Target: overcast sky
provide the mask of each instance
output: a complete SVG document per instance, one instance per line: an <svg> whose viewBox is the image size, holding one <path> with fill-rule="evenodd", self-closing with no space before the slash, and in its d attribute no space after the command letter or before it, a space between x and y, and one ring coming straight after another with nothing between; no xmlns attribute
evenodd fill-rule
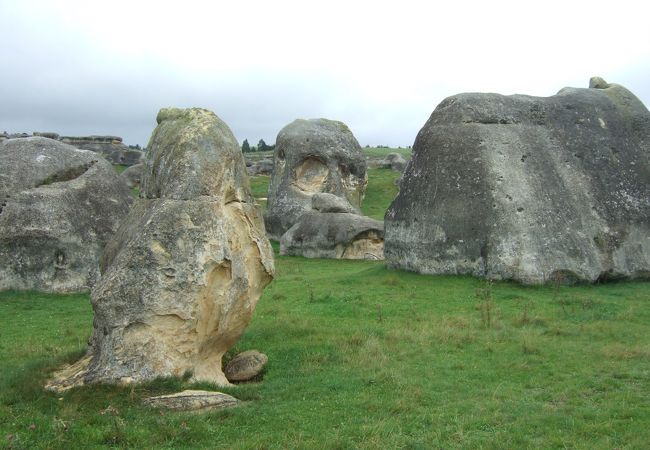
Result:
<svg viewBox="0 0 650 450"><path fill-rule="evenodd" d="M462 92L494 92L550 96L565 86L586 87L594 74L627 87L650 106L650 6L641 0L597 1L450 1L445 3L402 0L360 2L332 0L318 1L185 1L0 0L0 132L54 131L66 135L110 134L122 136L125 143L145 145L155 125L156 112L162 107L204 107L214 111L230 126L238 140L274 142L279 129L295 119L323 117L345 121L362 145L411 146L416 134L438 103L448 96Z"/></svg>

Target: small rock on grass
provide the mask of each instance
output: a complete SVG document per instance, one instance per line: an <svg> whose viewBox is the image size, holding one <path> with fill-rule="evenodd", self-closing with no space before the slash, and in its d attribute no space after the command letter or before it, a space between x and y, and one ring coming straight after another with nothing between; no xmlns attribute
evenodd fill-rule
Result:
<svg viewBox="0 0 650 450"><path fill-rule="evenodd" d="M145 405L157 408L164 408L177 411L194 411L214 409L220 409L239 405L239 400L229 395L223 393L217 392L198 390L186 390L178 393L147 398L143 401Z"/></svg>
<svg viewBox="0 0 650 450"><path fill-rule="evenodd" d="M241 381L248 381L260 374L265 365L268 361L268 356L256 350L250 350L239 354L228 363L224 369L224 373L230 382Z"/></svg>

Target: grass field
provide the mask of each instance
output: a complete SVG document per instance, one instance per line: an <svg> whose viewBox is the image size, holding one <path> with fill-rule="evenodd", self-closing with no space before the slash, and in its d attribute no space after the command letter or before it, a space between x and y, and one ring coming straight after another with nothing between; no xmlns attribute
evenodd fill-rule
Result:
<svg viewBox="0 0 650 450"><path fill-rule="evenodd" d="M584 286L548 286L524 287L510 283L489 283L469 277L435 277L385 269L382 262L317 260L276 256L277 276L261 298L251 325L227 357L252 348L265 352L270 359L262 382L222 390L242 400L244 405L230 410L201 413L164 413L141 406L143 397L190 388L215 388L208 385L190 385L181 379L165 379L134 387L99 386L76 389L60 396L43 391L42 384L53 369L80 356L93 327L89 296L2 292L0 298L0 448L162 448L282 449L286 448L365 449L528 449L650 449L650 281ZM395 191L393 171L372 169L364 212L379 218ZM253 178L253 190L263 190L264 177Z"/></svg>

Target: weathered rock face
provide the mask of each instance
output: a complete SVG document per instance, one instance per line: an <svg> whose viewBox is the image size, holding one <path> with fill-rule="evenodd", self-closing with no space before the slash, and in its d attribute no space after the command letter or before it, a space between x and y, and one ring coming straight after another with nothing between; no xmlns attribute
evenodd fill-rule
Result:
<svg viewBox="0 0 650 450"><path fill-rule="evenodd" d="M386 257L390 266L426 273L464 273L496 279L513 279L528 283L537 283L558 278L566 281L648 276L650 272L650 114L640 101L624 87L596 80L592 89L565 88L553 97L539 98L519 95L463 94L447 98L435 110L416 138L412 161L404 174L399 194L386 213Z"/></svg>
<svg viewBox="0 0 650 450"><path fill-rule="evenodd" d="M314 194L324 192L336 195L346 200L355 208L359 208L364 195L367 182L366 163L358 143L347 126L341 122L322 119L303 120L298 119L282 129L278 135L274 155L274 169L269 189L267 209L265 220L268 234L277 239L294 224L306 212L311 210L311 198Z"/></svg>
<svg viewBox="0 0 650 450"><path fill-rule="evenodd" d="M302 215L296 224L289 229L280 239L280 254L285 255L303 256L309 258L356 259L368 259L377 260L384 259L383 253L384 241L384 228L382 222L368 217L347 213L324 213L312 211Z"/></svg>
<svg viewBox="0 0 650 450"><path fill-rule="evenodd" d="M229 128L213 113L200 109L162 109L149 144L141 195L125 221L107 247L102 260L103 277L91 294L95 318L89 360L76 368L68 369L49 386L54 389L64 389L80 379L85 383L102 382L139 382L161 376L180 376L191 371L194 379L228 385L221 367L222 355L236 342L249 322L264 287L271 281L274 271L272 249L265 235L262 217L251 196L244 162L238 144ZM82 376L73 376L65 382L65 374L81 372Z"/></svg>
<svg viewBox="0 0 650 450"><path fill-rule="evenodd" d="M121 220L126 217L131 199L129 191L108 162L91 152L78 149L54 140L41 137L4 140L0 145L0 289L36 290L54 292L69 292L89 290L99 278L99 259L104 246L117 229Z"/></svg>
<svg viewBox="0 0 650 450"><path fill-rule="evenodd" d="M113 136L86 136L80 137L64 136L60 138L62 142L69 144L77 148L93 151L102 155L113 164L134 165L142 162L145 154L141 151L130 148L123 143L121 137Z"/></svg>

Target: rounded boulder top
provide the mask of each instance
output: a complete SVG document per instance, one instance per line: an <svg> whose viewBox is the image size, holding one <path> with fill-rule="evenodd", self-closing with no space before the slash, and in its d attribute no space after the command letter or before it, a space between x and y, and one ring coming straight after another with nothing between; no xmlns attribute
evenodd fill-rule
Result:
<svg viewBox="0 0 650 450"><path fill-rule="evenodd" d="M248 185L245 164L237 141L229 127L213 112L200 108L181 109L175 108L162 108L156 118L158 125L153 132L149 142L142 183L144 197L151 198L189 199L205 196L216 197L227 203L232 200L243 200L250 195L244 187Z"/></svg>

